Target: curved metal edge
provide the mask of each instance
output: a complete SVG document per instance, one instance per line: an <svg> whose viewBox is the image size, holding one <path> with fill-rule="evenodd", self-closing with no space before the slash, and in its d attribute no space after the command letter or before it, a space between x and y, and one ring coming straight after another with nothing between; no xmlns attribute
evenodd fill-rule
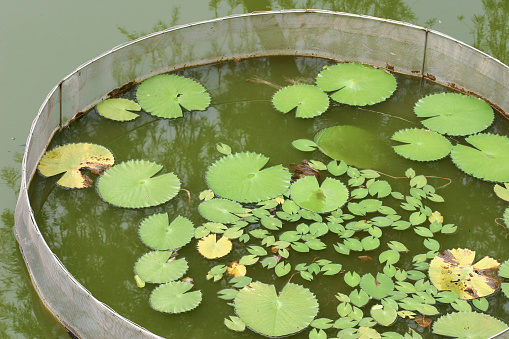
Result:
<svg viewBox="0 0 509 339"><path fill-rule="evenodd" d="M474 50L488 58L508 68L509 67L497 59L463 42L443 33L420 26L395 20L380 18L372 16L317 9L290 9L292 10L267 11L239 14L208 20L199 21L193 23L174 26L159 32L155 32L125 43L120 44L81 65L65 77L50 91L40 107L38 113L32 123L26 143L27 147L30 145L35 128L43 111L52 95L57 91L63 82L70 78L84 68L98 60L116 51L127 47L136 43L168 32L199 25L228 20L241 17L245 17L291 13L313 13L352 17L369 19L382 22L387 22L403 26L410 27L421 30L428 31L454 41L466 47ZM25 148L23 157L21 179L20 194L16 208L18 208L18 204L25 203L29 208L30 216L36 225L34 215L28 197L28 185L34 174L33 172L28 179L26 168L26 164L28 155L28 148ZM137 327L143 333L154 335L154 334L128 319L123 317L107 305L94 298L89 291L75 279L57 257L55 256L64 271L68 273L74 283L87 292L90 297L96 300L103 305L116 316L123 319ZM16 237L18 241L22 255L25 256L22 247L21 242L16 231ZM492 337L496 338L505 333L509 332L509 328ZM32 282L34 282L30 267L27 266ZM39 296L41 296L41 292L33 285ZM45 246L48 246L44 238L42 237ZM50 309L43 299L41 298L46 307ZM26 202L22 202L23 197L26 197ZM36 226L36 231L40 234L38 227ZM58 130L56 129L53 134Z"/></svg>

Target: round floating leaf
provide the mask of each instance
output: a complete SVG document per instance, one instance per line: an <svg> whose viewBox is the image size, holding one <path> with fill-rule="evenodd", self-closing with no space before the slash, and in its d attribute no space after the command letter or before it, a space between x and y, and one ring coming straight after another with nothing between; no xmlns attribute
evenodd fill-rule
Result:
<svg viewBox="0 0 509 339"><path fill-rule="evenodd" d="M396 321L397 317L397 312L395 309L388 305L383 306L381 305L374 305L371 309L370 313L372 318L376 321L383 326L389 326L391 325Z"/></svg>
<svg viewBox="0 0 509 339"><path fill-rule="evenodd" d="M137 103L131 100L122 98L111 98L103 101L97 104L96 108L99 114L106 118L117 121L128 121L136 119L140 115L130 112L133 111L141 111L141 106Z"/></svg>
<svg viewBox="0 0 509 339"><path fill-rule="evenodd" d="M444 93L430 95L421 99L415 104L414 111L417 116L421 118L428 118L421 122L425 127L438 133L459 136L463 136L480 132L490 126L494 120L494 113L491 107L483 100L470 96L458 93Z"/></svg>
<svg viewBox="0 0 509 339"><path fill-rule="evenodd" d="M192 222L186 218L178 215L170 224L168 213L160 213L148 217L141 222L139 232L142 241L148 246L158 250L173 250L184 246L192 240L195 230Z"/></svg>
<svg viewBox="0 0 509 339"><path fill-rule="evenodd" d="M144 110L153 115L164 118L175 118L183 116L181 106L188 110L204 110L210 105L210 95L202 85L192 79L186 78L181 76L164 74L154 76L144 81L137 89L136 96L139 103Z"/></svg>
<svg viewBox="0 0 509 339"><path fill-rule="evenodd" d="M242 152L223 157L210 166L206 174L206 177L209 187L219 196L241 202L257 202L274 198L285 193L290 183L291 174L280 165L261 170L267 163L269 159L263 155L250 152Z"/></svg>
<svg viewBox="0 0 509 339"><path fill-rule="evenodd" d="M434 286L440 291L445 290L454 292L459 295L461 299L473 299L487 296L495 292L500 286L502 279L498 277L498 271L500 264L495 260L489 257L485 257L473 266L472 264L475 258L475 252L468 249L455 249L451 250L447 250L434 257L429 266L429 273L430 279Z"/></svg>
<svg viewBox="0 0 509 339"><path fill-rule="evenodd" d="M270 337L277 337L289 335L301 331L311 323L318 313L318 303L316 297L308 289L296 284L291 283L287 283L278 297L274 285L269 285L258 282L254 282L239 291L234 301L235 313L244 321L245 325L254 331Z"/></svg>
<svg viewBox="0 0 509 339"><path fill-rule="evenodd" d="M326 178L320 186L315 176L306 176L293 183L290 190L292 200L303 208L319 213L326 213L337 209L344 205L348 199L349 193L345 185L338 180L330 178Z"/></svg>
<svg viewBox="0 0 509 339"><path fill-rule="evenodd" d="M188 268L187 261L183 258L179 259L175 259L171 257L173 253L168 251L153 251L143 255L143 256L139 258L135 265L135 271L141 280L153 283L164 283L181 278Z"/></svg>
<svg viewBox="0 0 509 339"><path fill-rule="evenodd" d="M233 223L237 221L241 219L233 213L244 213L244 208L238 203L230 200L224 199L211 199L201 203L198 208L201 215L205 218L213 222L220 223Z"/></svg>
<svg viewBox="0 0 509 339"><path fill-rule="evenodd" d="M391 278L385 274L381 273L377 273L376 278L371 274L370 273L363 275L360 281L360 287L367 293L372 297L376 299L381 299L387 297L394 289L394 284Z"/></svg>
<svg viewBox="0 0 509 339"><path fill-rule="evenodd" d="M484 180L498 182L509 182L509 138L505 136L486 133L482 134L477 134L468 137L464 140L474 147L458 144L452 147L451 157L454 164L464 172L477 178Z"/></svg>
<svg viewBox="0 0 509 339"><path fill-rule="evenodd" d="M76 143L59 146L45 153L42 157L38 166L38 169L43 176L48 177L63 173L62 177L57 182L58 185L70 188L83 188L88 187L92 184L92 180L80 171L83 169L90 169L91 173L99 174L103 171L111 167L114 163L114 158L111 152L104 147L99 145L86 143Z"/></svg>
<svg viewBox="0 0 509 339"><path fill-rule="evenodd" d="M298 84L285 87L276 92L272 98L272 103L277 110L283 113L287 113L296 108L296 117L301 118L311 118L320 115L328 109L329 105L329 99L328 95L316 86L303 84Z"/></svg>
<svg viewBox="0 0 509 339"><path fill-rule="evenodd" d="M304 152L313 151L317 148L317 146L314 141L306 139L297 139L292 142L292 146L297 149Z"/></svg>
<svg viewBox="0 0 509 339"><path fill-rule="evenodd" d="M174 314L189 311L197 307L201 303L202 297L201 291L196 291L188 292L193 286L193 284L187 282L177 281L175 282L170 282L159 286L153 290L150 296L150 303L153 309L163 312Z"/></svg>
<svg viewBox="0 0 509 339"><path fill-rule="evenodd" d="M433 333L440 335L457 338L485 339L497 334L508 327L505 323L489 315L475 312L455 312L440 317L433 325Z"/></svg>
<svg viewBox="0 0 509 339"><path fill-rule="evenodd" d="M105 172L98 181L97 187L100 195L107 202L116 206L128 208L140 208L160 205L170 200L179 192L180 186L180 182L177 176L172 173L167 173L155 176L163 167L153 162L142 160L130 160L112 167Z"/></svg>
<svg viewBox="0 0 509 339"><path fill-rule="evenodd" d="M447 156L450 152L452 148L452 145L447 138L440 134L429 130L423 129L412 128L397 131L391 138L393 140L406 143L403 145L392 146L396 153L403 157L411 160L424 161L433 161L441 159Z"/></svg>
<svg viewBox="0 0 509 339"><path fill-rule="evenodd" d="M342 160L348 164L360 167L376 167L376 160L373 155L386 153L386 145L378 139L375 135L368 131L359 127L343 125L337 125L322 130L317 133L315 137L315 142L323 153L335 160Z"/></svg>
<svg viewBox="0 0 509 339"><path fill-rule="evenodd" d="M320 72L316 79L317 86L326 92L337 91L331 95L332 99L340 103L358 106L372 105L383 101L390 97L397 88L397 82L393 75L382 70L368 65L364 65L357 63L344 63L331 66Z"/></svg>
<svg viewBox="0 0 509 339"><path fill-rule="evenodd" d="M197 246L199 253L203 255L206 259L213 259L222 257L226 255L231 251L232 247L232 243L227 237L223 237L216 241L216 234L213 233L203 238L199 241Z"/></svg>

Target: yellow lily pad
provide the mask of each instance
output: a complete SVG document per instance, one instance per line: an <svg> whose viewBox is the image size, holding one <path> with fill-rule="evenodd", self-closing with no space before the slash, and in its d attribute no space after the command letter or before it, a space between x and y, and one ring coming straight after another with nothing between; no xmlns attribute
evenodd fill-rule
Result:
<svg viewBox="0 0 509 339"><path fill-rule="evenodd" d="M45 153L41 159L38 168L41 174L46 177L50 177L59 174L64 173L57 182L58 185L69 188L85 188L91 186L93 182L87 175L82 172L85 169L89 169L91 173L99 174L114 165L114 158L112 153L106 148L99 145L87 143L76 143L59 146Z"/></svg>
<svg viewBox="0 0 509 339"><path fill-rule="evenodd" d="M232 247L232 243L227 237L223 237L216 241L216 234L214 233L203 238L199 241L197 246L199 253L208 259L213 259L222 257L226 255L231 251Z"/></svg>
<svg viewBox="0 0 509 339"><path fill-rule="evenodd" d="M230 262L231 266L229 267L227 267L227 273L234 276L235 277L241 276L245 276L247 272L246 266L242 264L240 264L236 261L234 261Z"/></svg>
<svg viewBox="0 0 509 339"><path fill-rule="evenodd" d="M500 264L496 260L489 257L485 257L475 264L473 264L476 252L468 249L451 249L439 254L430 262L429 271L430 280L438 290L446 290L451 291L459 295L461 299L475 299L490 295L496 291L500 286L502 280L498 275L498 271Z"/></svg>

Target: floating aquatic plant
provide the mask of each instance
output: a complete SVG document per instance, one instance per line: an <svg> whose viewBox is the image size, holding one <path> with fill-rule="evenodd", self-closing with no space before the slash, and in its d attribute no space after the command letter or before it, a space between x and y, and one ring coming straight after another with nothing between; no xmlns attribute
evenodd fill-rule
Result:
<svg viewBox="0 0 509 339"><path fill-rule="evenodd" d="M339 208L345 204L349 196L348 190L344 184L338 180L330 178L326 178L320 186L315 176L306 176L292 184L290 191L292 200L300 206L313 212L322 213L330 212Z"/></svg>
<svg viewBox="0 0 509 339"><path fill-rule="evenodd" d="M354 126L342 125L338 125L323 129L316 134L315 139L316 144L322 152L331 158L337 160L342 160L349 164L360 167L372 167L376 161L374 160L372 155L384 152L384 145L370 132L364 129Z"/></svg>
<svg viewBox="0 0 509 339"><path fill-rule="evenodd" d="M290 174L282 165L278 165L268 168L262 169L270 159L262 155L251 152L243 152L229 155L223 157L210 166L206 174L207 183L212 190L218 195L225 198L241 202L257 202L274 198L282 194L288 189L290 182Z"/></svg>
<svg viewBox="0 0 509 339"><path fill-rule="evenodd" d="M385 306L378 304L379 305L375 305L371 308L370 313L371 317L378 323L383 326L389 326L393 324L396 320L398 316L397 313L396 309L395 309L389 305L385 305Z"/></svg>
<svg viewBox="0 0 509 339"><path fill-rule="evenodd" d="M130 160L112 167L106 171L98 181L97 188L102 198L107 202L116 206L128 208L140 208L160 205L170 200L179 193L180 185L180 181L176 175L172 173L167 173L155 176L163 167L153 162L142 160Z"/></svg>
<svg viewBox="0 0 509 339"><path fill-rule="evenodd" d="M430 130L413 128L411 129L407 129L396 131L390 139L404 143L404 145L393 146L394 151L401 156L410 160L425 161L433 161L441 159L447 156L451 152L452 146L448 139L442 135Z"/></svg>
<svg viewBox="0 0 509 339"><path fill-rule="evenodd" d="M436 288L441 291L445 290L454 292L459 295L461 299L474 299L487 296L493 293L500 287L501 281L497 274L500 264L493 258L485 257L475 264L473 264L476 252L468 249L451 249L439 254L433 258L429 266L429 276L431 281Z"/></svg>
<svg viewBox="0 0 509 339"><path fill-rule="evenodd" d="M226 237L221 237L218 241L216 234L213 233L203 238L199 241L197 246L199 253L208 259L213 259L222 257L226 255L230 252L232 248L232 244L230 240Z"/></svg>
<svg viewBox="0 0 509 339"><path fill-rule="evenodd" d="M143 256L139 258L135 265L135 272L142 281L154 283L164 283L176 280L182 277L188 268L188 264L185 258L176 259L172 256L174 252L168 251L153 251L143 255Z"/></svg>
<svg viewBox="0 0 509 339"><path fill-rule="evenodd" d="M377 273L376 278L371 274L367 273L361 278L359 282L362 289L373 298L378 299L382 299L388 296L394 289L394 284L391 278L385 274L381 273Z"/></svg>
<svg viewBox="0 0 509 339"><path fill-rule="evenodd" d="M230 224L241 219L234 213L244 213L244 208L237 202L231 200L225 199L220 199L216 198L202 202L198 207L200 214L205 218L213 222L218 223L223 223Z"/></svg>
<svg viewBox="0 0 509 339"><path fill-rule="evenodd" d="M330 66L320 72L316 79L317 86L326 92L333 92L331 98L340 103L358 106L372 105L384 101L393 94L397 87L397 82L393 75L385 71L368 65L364 65L357 63L343 63Z"/></svg>
<svg viewBox="0 0 509 339"><path fill-rule="evenodd" d="M150 296L150 305L156 310L167 313L176 314L192 310L200 304L202 299L202 294L200 290L188 292L193 288L193 284L191 283L179 281L173 281L159 286L153 290Z"/></svg>
<svg viewBox="0 0 509 339"><path fill-rule="evenodd" d="M509 182L509 137L487 133L482 133L467 137L465 141L474 147L471 147L460 144L453 146L451 153L451 157L454 164L460 169L466 173L482 180L497 182Z"/></svg>
<svg viewBox="0 0 509 339"><path fill-rule="evenodd" d="M117 121L128 121L136 119L139 115L131 111L141 111L141 106L137 103L131 100L122 98L112 98L102 101L97 104L96 108L98 113L102 116L109 119Z"/></svg>
<svg viewBox="0 0 509 339"><path fill-rule="evenodd" d="M329 96L319 88L315 86L303 84L298 84L285 87L276 92L272 98L272 103L277 110L283 113L287 113L296 108L296 117L301 118L311 118L320 115L326 111L329 106Z"/></svg>
<svg viewBox="0 0 509 339"><path fill-rule="evenodd" d="M501 321L489 315L475 312L455 312L440 317L433 325L433 333L449 337L460 338L482 339L491 337L506 329L508 326Z"/></svg>
<svg viewBox="0 0 509 339"><path fill-rule="evenodd" d="M480 132L490 126L494 120L494 113L492 108L484 101L478 98L458 93L444 93L433 94L421 99L415 104L414 111L417 116L421 118L428 118L421 122L425 127L438 133L456 136L464 136Z"/></svg>
<svg viewBox="0 0 509 339"><path fill-rule="evenodd" d="M190 242L194 235L195 230L192 222L188 219L178 215L170 224L168 213L160 213L149 216L140 223L139 233L142 240L147 246L157 250L173 250L184 246Z"/></svg>
<svg viewBox="0 0 509 339"><path fill-rule="evenodd" d="M247 327L254 331L270 337L279 337L288 335L299 332L308 326L316 316L318 312L318 303L314 294L307 289L299 285L291 283L287 283L278 296L274 286L258 282L253 282L239 291L234 300L235 313L243 320Z"/></svg>
<svg viewBox="0 0 509 339"><path fill-rule="evenodd" d="M38 169L43 176L48 177L63 173L62 177L57 182L58 185L69 188L85 188L91 186L93 181L85 174L81 170L88 169L95 174L102 174L103 171L113 166L114 162L113 154L106 148L100 145L85 143L76 143L59 146L45 153L42 157L38 166Z"/></svg>
<svg viewBox="0 0 509 339"><path fill-rule="evenodd" d="M210 105L210 95L202 85L192 79L180 76L163 74L154 76L141 83L137 90L136 95L138 102L144 110L153 115L163 118L177 118L183 116L181 106L190 111L195 110L204 110Z"/></svg>

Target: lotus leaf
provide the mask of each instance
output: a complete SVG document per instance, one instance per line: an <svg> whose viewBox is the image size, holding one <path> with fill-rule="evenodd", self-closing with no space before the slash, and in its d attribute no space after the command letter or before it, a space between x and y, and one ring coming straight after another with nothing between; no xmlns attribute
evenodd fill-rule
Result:
<svg viewBox="0 0 509 339"><path fill-rule="evenodd" d="M330 178L326 178L320 186L315 176L307 176L293 183L290 189L290 194L293 201L303 208L319 213L323 213L330 212L339 208L345 204L349 196L348 190L344 184L338 180Z"/></svg>
<svg viewBox="0 0 509 339"><path fill-rule="evenodd" d="M144 110L153 115L164 118L177 118L183 116L181 106L188 110L204 110L210 105L210 95L203 86L194 80L180 76L163 74L154 76L144 81L138 88L136 94L138 102Z"/></svg>
<svg viewBox="0 0 509 339"><path fill-rule="evenodd" d="M202 297L201 291L197 291L187 292L193 287L193 283L178 281L170 282L159 286L153 290L150 296L150 305L156 310L167 313L175 314L189 311L197 307L201 303Z"/></svg>
<svg viewBox="0 0 509 339"><path fill-rule="evenodd" d="M69 188L85 188L92 185L92 180L80 171L84 169L88 169L95 174L102 174L103 171L114 165L114 158L111 152L104 147L99 145L86 143L76 143L59 146L45 153L42 157L38 166L38 169L43 176L48 177L63 173L62 177L57 182L58 185Z"/></svg>
<svg viewBox="0 0 509 339"><path fill-rule="evenodd" d="M315 86L303 84L298 84L285 87L276 92L272 98L272 103L277 110L285 114L296 108L296 117L301 118L311 118L320 115L328 109L329 105L329 96L319 88Z"/></svg>
<svg viewBox="0 0 509 339"><path fill-rule="evenodd" d="M451 157L454 164L464 172L477 178L484 180L498 182L505 182L509 181L509 137L487 133L483 133L470 136L465 139L472 147L459 144L454 146L451 152Z"/></svg>
<svg viewBox="0 0 509 339"><path fill-rule="evenodd" d="M161 213L159 214L155 214L146 218L141 222L139 232L142 241L148 246L157 250L173 250L184 246L189 243L194 235L195 230L192 222L186 218L178 215L170 224L168 213Z"/></svg>
<svg viewBox="0 0 509 339"><path fill-rule="evenodd" d="M153 162L142 160L130 160L112 167L105 172L98 181L97 188L100 195L105 201L116 206L128 208L140 208L160 205L170 200L179 192L180 186L180 182L177 176L172 173L167 173L155 176L163 167Z"/></svg>
<svg viewBox="0 0 509 339"><path fill-rule="evenodd" d="M254 331L270 337L279 337L289 335L301 331L311 323L318 313L318 303L315 296L307 289L299 285L291 283L286 284L279 295L277 295L274 285L269 285L259 282L254 282L239 291L234 301L235 313L244 321L245 325Z"/></svg>
<svg viewBox="0 0 509 339"><path fill-rule="evenodd" d="M441 159L449 155L452 148L452 145L446 137L430 130L413 128L412 129L398 130L390 139L404 143L406 144L402 145L392 146L396 153L407 159L421 161L433 161Z"/></svg>
<svg viewBox="0 0 509 339"><path fill-rule="evenodd" d="M420 122L427 128L441 134L446 134L456 136L463 136L481 132L492 124L494 120L494 113L491 107L484 101L478 98L458 93L446 93L444 92L430 95L421 99L415 104L414 111L417 116L421 118L428 118Z"/></svg>
<svg viewBox="0 0 509 339"><path fill-rule="evenodd" d="M220 223L224 223L231 224L241 219L239 217L233 213L244 213L244 208L238 203L230 200L224 199L219 199L215 198L217 199L212 199L202 202L198 207L200 214L205 218L213 222Z"/></svg>
<svg viewBox="0 0 509 339"><path fill-rule="evenodd" d="M382 154L387 151L385 143L380 142L374 134L364 129L354 126L338 125L323 129L315 135L315 142L323 153L335 160L342 160L348 164L360 167L379 167L373 155L378 154Z"/></svg>
<svg viewBox="0 0 509 339"><path fill-rule="evenodd" d="M287 191L290 183L290 173L280 165L261 170L267 163L269 159L263 155L250 152L242 152L222 157L212 165L209 168L206 174L206 178L209 186L219 196L241 202L257 202L274 198L281 195Z"/></svg>
<svg viewBox="0 0 509 339"><path fill-rule="evenodd" d="M455 312L440 317L433 325L433 333L449 337L477 339L484 339L495 335L504 330L508 327L505 323L489 315L475 312Z"/></svg>
<svg viewBox="0 0 509 339"><path fill-rule="evenodd" d="M223 237L216 241L216 234L210 234L199 241L197 246L199 253L203 255L206 259L213 259L222 257L226 255L231 251L232 247L232 243L227 237Z"/></svg>
<svg viewBox="0 0 509 339"><path fill-rule="evenodd" d="M187 262L184 258L176 259L171 255L174 253L167 251L153 251L143 255L143 256L139 258L135 265L135 271L141 280L153 283L164 283L181 278L188 268Z"/></svg>
<svg viewBox="0 0 509 339"><path fill-rule="evenodd" d="M336 91L331 96L332 99L340 103L358 106L372 105L384 101L393 94L397 87L397 82L393 75L382 70L368 65L364 65L357 63L343 63L330 66L320 72L316 79L317 86L326 92Z"/></svg>
<svg viewBox="0 0 509 339"><path fill-rule="evenodd" d="M455 292L463 299L473 299L487 296L493 293L500 287L501 279L498 275L498 271L500 264L495 260L486 256L474 265L472 264L475 258L476 252L468 249L453 249L447 250L434 257L429 266L429 272L430 280L437 289L441 291L445 290Z"/></svg>
<svg viewBox="0 0 509 339"><path fill-rule="evenodd" d="M140 111L142 107L135 102L131 100L122 98L113 98L102 101L97 104L96 108L98 113L105 118L117 121L128 121L136 119L140 115L130 112L133 111Z"/></svg>

